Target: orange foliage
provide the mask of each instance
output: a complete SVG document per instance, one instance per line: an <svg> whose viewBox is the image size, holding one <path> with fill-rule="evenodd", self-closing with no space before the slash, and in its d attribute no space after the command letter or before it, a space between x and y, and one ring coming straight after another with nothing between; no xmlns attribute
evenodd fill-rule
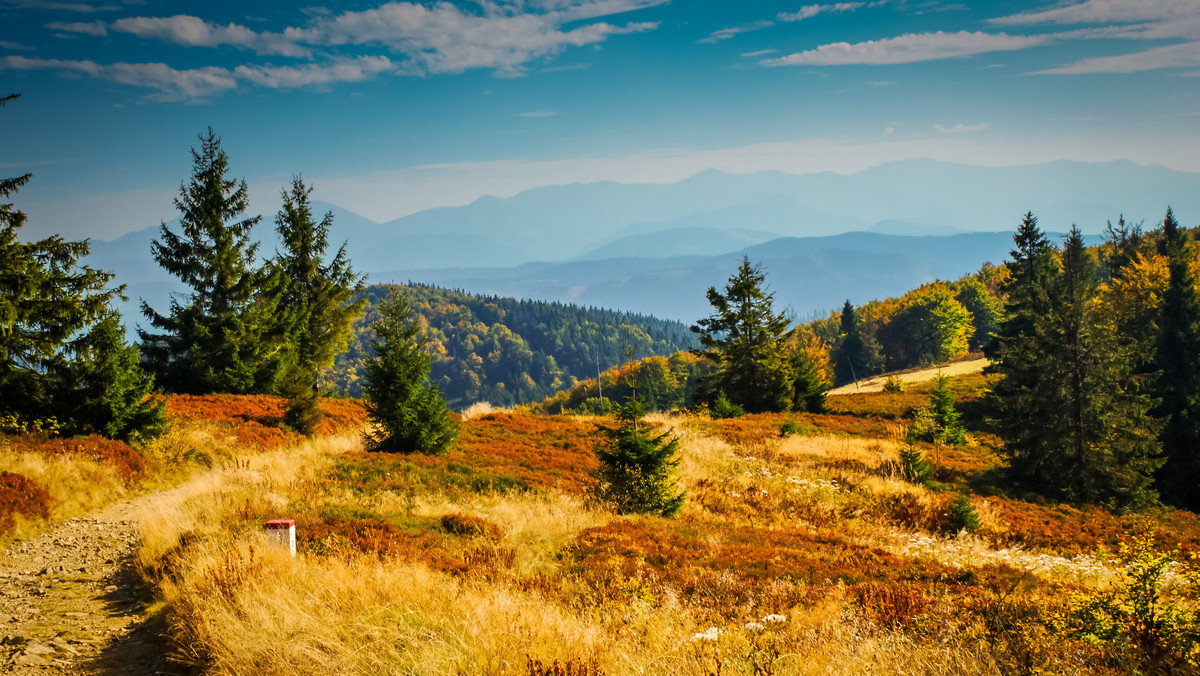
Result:
<svg viewBox="0 0 1200 676"><path fill-rule="evenodd" d="M210 395L170 395L167 401L167 416L173 420L201 420L226 424L239 445L266 450L298 442L302 436L280 428L286 404L286 398L269 395L245 395L214 394ZM322 398L319 403L323 416L316 429L316 435L326 435L365 424L365 414L358 400L346 399Z"/></svg>
<svg viewBox="0 0 1200 676"><path fill-rule="evenodd" d="M47 439L30 436L8 436L8 448L15 452L29 453L51 457L55 456L74 455L85 457L100 463L112 466L124 482L128 483L131 479L141 476L144 471L144 461L141 455L123 442L112 440L96 435L67 439Z"/></svg>
<svg viewBox="0 0 1200 676"><path fill-rule="evenodd" d="M590 482L590 474L598 465L592 446L593 427L572 418L556 416L534 416L515 413L492 413L475 420L462 422L457 445L445 458L445 462L460 462L477 469L517 477L531 486L556 489L577 494Z"/></svg>
<svg viewBox="0 0 1200 676"><path fill-rule="evenodd" d="M1042 505L1018 500L990 497L985 499L989 510L1008 530L1003 536L1011 543L1031 548L1043 548L1067 554L1094 552L1100 546L1114 551L1124 535L1144 527L1148 517L1137 515L1115 515L1098 506ZM1200 523L1191 512L1172 510L1157 514L1152 518L1158 537L1166 547L1177 547L1186 551L1200 551Z"/></svg>
<svg viewBox="0 0 1200 676"><path fill-rule="evenodd" d="M16 527L15 515L20 514L31 519L48 517L51 497L45 489L34 481L20 474L3 471L0 475L0 535L6 534Z"/></svg>

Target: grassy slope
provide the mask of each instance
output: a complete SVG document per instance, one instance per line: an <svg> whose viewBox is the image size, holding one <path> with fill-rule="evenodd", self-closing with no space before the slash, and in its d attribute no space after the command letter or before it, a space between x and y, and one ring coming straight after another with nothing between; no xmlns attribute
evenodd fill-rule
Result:
<svg viewBox="0 0 1200 676"><path fill-rule="evenodd" d="M1137 652L1096 648L1064 637L1054 620L1070 594L1109 585L1118 572L1110 554L1125 535L1152 523L1168 542L1196 551L1200 529L1193 514L1176 512L1120 517L1094 510L1026 501L999 491L990 479L997 460L986 435L976 435L973 446L926 450L937 459L939 481L968 493L984 524L975 537L945 532L951 492L934 492L898 478L896 439L905 414L928 397L918 385L906 393L832 397L829 415L755 415L726 422L661 416L652 420L682 436L680 478L690 497L679 519L617 517L583 499L592 466L593 420L499 412L463 422L460 446L443 458L364 454L351 438L252 455L233 472L145 515L141 567L159 599L176 649L173 658L207 673L556 673L553 666L607 673L999 673L1020 665L1056 673L1109 673L1129 668ZM263 548L261 522L282 515L297 519L299 556L293 560ZM955 388L968 412L986 382L979 375L956 379ZM779 424L794 419L804 434L780 438Z"/></svg>

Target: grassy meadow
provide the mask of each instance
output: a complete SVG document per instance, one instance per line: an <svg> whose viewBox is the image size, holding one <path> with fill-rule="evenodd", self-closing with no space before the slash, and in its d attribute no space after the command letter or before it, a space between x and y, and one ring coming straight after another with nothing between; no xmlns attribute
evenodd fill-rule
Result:
<svg viewBox="0 0 1200 676"><path fill-rule="evenodd" d="M362 450L353 403L325 402L333 417L322 436L308 442L278 429L278 401L263 397L171 398L172 431L137 454L145 459L142 484L181 484L155 496L141 517L143 539L137 563L173 661L189 672L212 674L571 674L1150 673L1195 668L1193 555L1200 547L1200 526L1192 513L1169 511L1124 515L1041 502L1005 493L995 485L995 440L977 433L961 446L923 449L935 466L934 479L921 486L905 480L898 461L905 416L928 399L920 385L905 392L832 396L827 414L763 414L726 421L658 413L650 422L681 437L679 479L689 498L678 518L620 516L588 499L597 418L535 415L477 407L462 417L459 444L444 457L368 454ZM297 520L297 557L267 547L262 522L275 517ZM45 481L69 474L86 475L85 457L43 457ZM966 375L953 384L966 420L987 381ZM981 524L975 533L954 532L953 502L962 493ZM1148 568L1155 572L1150 625L1134 608ZM6 465L19 453L11 437L4 449ZM57 510L84 511L83 501L70 507L51 497ZM214 468L182 476L179 466Z"/></svg>

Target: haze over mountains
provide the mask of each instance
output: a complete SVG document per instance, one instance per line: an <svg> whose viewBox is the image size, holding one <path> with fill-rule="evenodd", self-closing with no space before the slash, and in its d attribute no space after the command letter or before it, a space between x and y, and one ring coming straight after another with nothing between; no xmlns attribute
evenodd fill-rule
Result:
<svg viewBox="0 0 1200 676"><path fill-rule="evenodd" d="M1120 215L1153 228L1170 204L1185 225L1194 225L1200 211L1200 175L1122 161L1098 164L1063 162L1021 167L992 168L913 160L879 166L853 175L764 172L739 176L710 170L675 184L579 184L536 188L506 199L484 197L468 205L427 210L379 224L338 205L315 203L314 212L334 211L333 241L346 241L355 269L370 274L370 282L424 282L480 293L560 301L622 309L691 322L708 313L704 289L724 282L743 254L764 264L778 303L802 317L839 306L847 297L856 303L898 294L934 278L953 278L1008 256L1012 233L1025 211L1033 211L1047 232L1064 232L1074 223L1087 233L1099 233ZM161 310L175 284L150 258L150 243L158 231L156 225L109 242L93 242L90 265L117 271L133 299L124 309L128 324L139 320L135 302L140 296ZM265 241L260 254L269 255L274 247L272 196L251 194L251 205L265 214L257 232Z"/></svg>

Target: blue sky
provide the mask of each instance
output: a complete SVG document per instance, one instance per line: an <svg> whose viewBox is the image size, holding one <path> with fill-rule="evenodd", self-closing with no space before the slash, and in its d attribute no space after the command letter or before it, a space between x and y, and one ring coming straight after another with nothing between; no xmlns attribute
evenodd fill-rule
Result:
<svg viewBox="0 0 1200 676"><path fill-rule="evenodd" d="M278 191L294 172L316 185L315 196L381 221L430 207L466 203L484 194L506 196L533 186L581 181L674 182L710 167L740 173L761 170L850 172L911 156L985 165L1124 159L1200 173L1200 0L1105 0L956 2L897 0L828 3L709 0L529 0L420 3L355 2L303 7L291 2L209 3L118 0L0 0L0 92L24 95L0 112L0 175L35 174L15 202L30 215L27 237L56 233L105 239L174 218L171 200L191 168L188 149L210 124L223 139L234 175L250 181L252 211L271 215L278 207Z"/></svg>

